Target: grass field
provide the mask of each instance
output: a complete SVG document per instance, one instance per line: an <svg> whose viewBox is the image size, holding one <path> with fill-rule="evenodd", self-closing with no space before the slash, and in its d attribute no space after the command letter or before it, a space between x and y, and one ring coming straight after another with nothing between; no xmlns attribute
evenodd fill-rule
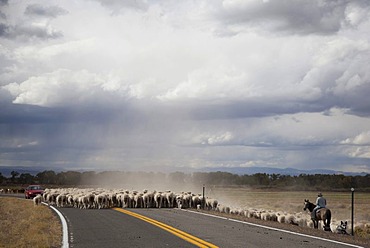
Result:
<svg viewBox="0 0 370 248"><path fill-rule="evenodd" d="M61 247L62 231L60 222L57 216L53 214L51 209L44 205L34 206L33 201L29 200L19 199L7 197L0 197L0 247L12 248L25 247Z"/></svg>
<svg viewBox="0 0 370 248"><path fill-rule="evenodd" d="M245 209L252 208L263 210L283 211L294 214L295 213L303 213L309 215L308 211L305 213L303 210L304 199L308 199L313 202L315 202L318 192L310 192L290 191L286 192L282 191L277 191L259 190L247 188L231 188L233 187L218 188L214 187L206 190L208 196L216 198L219 202L232 207ZM348 192L322 192L327 201L327 207L332 210L332 220L351 220L351 208L352 196L350 191ZM367 224L370 225L370 193L355 192L354 211L354 220L355 226L359 226Z"/></svg>

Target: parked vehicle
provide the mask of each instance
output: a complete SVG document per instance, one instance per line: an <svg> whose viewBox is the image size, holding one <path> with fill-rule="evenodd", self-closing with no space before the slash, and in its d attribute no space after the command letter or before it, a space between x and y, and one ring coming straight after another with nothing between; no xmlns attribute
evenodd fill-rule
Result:
<svg viewBox="0 0 370 248"><path fill-rule="evenodd" d="M39 194L43 194L44 190L40 185L29 185L25 190L25 198L27 199L31 199L35 197L35 196Z"/></svg>

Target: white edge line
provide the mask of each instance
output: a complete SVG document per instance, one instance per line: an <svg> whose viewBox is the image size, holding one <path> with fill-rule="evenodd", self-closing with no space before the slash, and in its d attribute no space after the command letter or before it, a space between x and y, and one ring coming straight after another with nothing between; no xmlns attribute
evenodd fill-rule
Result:
<svg viewBox="0 0 370 248"><path fill-rule="evenodd" d="M55 211L58 215L61 221L62 225L63 232L62 243L62 248L69 248L68 235L68 228L67 223L65 218L60 211L56 209L56 208L52 206L47 204L48 203L41 202L45 205L49 207Z"/></svg>
<svg viewBox="0 0 370 248"><path fill-rule="evenodd" d="M233 221L235 222L258 227L272 230L282 232L310 238L315 239L321 240L325 241L339 244L353 247L360 248L364 248L364 247L351 244L329 239L318 237L313 236L305 234L299 233L294 232L282 229L275 228L261 225L233 219L215 215L204 213L186 210L187 209L180 209L183 211L212 217L226 220Z"/></svg>

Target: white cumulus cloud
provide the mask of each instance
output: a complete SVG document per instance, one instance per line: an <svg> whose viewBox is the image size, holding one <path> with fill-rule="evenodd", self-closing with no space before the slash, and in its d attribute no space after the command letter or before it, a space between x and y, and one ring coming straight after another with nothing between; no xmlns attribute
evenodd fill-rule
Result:
<svg viewBox="0 0 370 248"><path fill-rule="evenodd" d="M20 104L27 104L43 106L59 106L82 103L86 101L93 101L95 97L99 96L101 89L101 85L105 82L99 75L87 72L88 71L77 71L77 72L61 69L56 71L38 76L32 77L21 83L13 83L3 86L3 89L8 90L13 97L14 98L13 103Z"/></svg>
<svg viewBox="0 0 370 248"><path fill-rule="evenodd" d="M352 138L348 138L342 141L341 140L341 144L359 145L366 145L370 146L370 131L365 132L361 133L360 134Z"/></svg>

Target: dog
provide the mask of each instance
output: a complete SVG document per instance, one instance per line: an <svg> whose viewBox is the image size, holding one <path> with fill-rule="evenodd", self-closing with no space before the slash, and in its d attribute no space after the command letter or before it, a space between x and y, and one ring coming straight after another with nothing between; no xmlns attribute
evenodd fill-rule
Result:
<svg viewBox="0 0 370 248"><path fill-rule="evenodd" d="M347 230L347 221L341 221L341 224L337 226L336 231L337 234L348 234L346 228Z"/></svg>

